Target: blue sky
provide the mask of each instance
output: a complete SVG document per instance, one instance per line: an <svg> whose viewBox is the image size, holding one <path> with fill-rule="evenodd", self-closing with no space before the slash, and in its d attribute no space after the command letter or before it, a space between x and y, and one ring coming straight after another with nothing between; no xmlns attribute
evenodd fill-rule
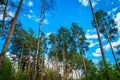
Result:
<svg viewBox="0 0 120 80"><path fill-rule="evenodd" d="M50 12L48 10L45 14L46 16L43 22L42 31L46 33L46 35L49 35L50 33L54 33L62 26L69 28L71 27L71 23L74 22L78 23L79 26L83 28L83 29L86 34L86 36L89 42L91 43L89 47L90 48L88 52L86 53L86 57L90 58L91 59L96 63L101 59L101 55L99 45L97 38L96 32L94 28L93 28L91 24L91 20L93 19L91 12L91 10L89 6L88 0L55 0L55 4L56 6L55 10L54 10ZM25 0L22 8L26 10L22 10L19 16L19 20L22 22L23 26L25 29L32 28L35 32L35 33L37 37L37 33L39 24L40 11L40 7L41 3L39 1L41 0ZM109 15L114 18L117 23L117 25L116 27L118 27L120 32L120 0L93 0L93 2L94 10L97 11L98 9L102 9L107 12L108 12ZM114 62L109 46L106 39L101 35L104 46L105 53L108 61L114 63ZM113 41L112 45L120 44L120 37L119 39L120 34L117 35L117 39L115 42ZM10 11L7 13L13 16L14 16L14 12ZM2 47L2 46L4 42L5 41L1 41L0 52ZM18 0L13 0L17 2Z"/></svg>

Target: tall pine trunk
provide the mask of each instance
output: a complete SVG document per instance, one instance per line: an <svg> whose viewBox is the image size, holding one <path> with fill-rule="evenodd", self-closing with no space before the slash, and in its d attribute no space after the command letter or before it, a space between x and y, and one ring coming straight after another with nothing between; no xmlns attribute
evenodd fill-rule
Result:
<svg viewBox="0 0 120 80"><path fill-rule="evenodd" d="M42 48L42 58L41 56L42 60L41 66L41 70L40 77L41 75L41 80L44 80L44 52Z"/></svg>
<svg viewBox="0 0 120 80"><path fill-rule="evenodd" d="M86 80L90 80L88 78L86 65L85 62L84 56L83 55L83 51L81 47L80 48L80 53L82 58L83 68L84 66L84 71L86 79Z"/></svg>
<svg viewBox="0 0 120 80"><path fill-rule="evenodd" d="M33 80L35 80L36 76L36 71L37 65L37 61L39 50L40 44L41 30L44 16L44 12L45 0L42 0L42 8L40 16L40 23L38 32L38 36L37 47L34 59L33 68Z"/></svg>
<svg viewBox="0 0 120 80"><path fill-rule="evenodd" d="M10 39L13 32L15 28L16 22L19 14L22 6L23 0L21 0L18 7L15 15L13 19L12 20L12 21L9 32L8 33L7 37L3 46L0 56L0 66L2 66L2 63L6 52L9 44L10 43Z"/></svg>
<svg viewBox="0 0 120 80"><path fill-rule="evenodd" d="M65 45L63 43L63 76L64 80L67 80L66 67L65 54Z"/></svg>
<svg viewBox="0 0 120 80"><path fill-rule="evenodd" d="M102 58L104 63L106 74L106 79L109 80L110 80L108 74L108 67L106 59L104 52L103 46L102 43L100 36L100 31L99 33L98 25L94 11L91 0L89 0L90 6L94 20L95 24L95 26L97 33L99 42L100 48L102 54Z"/></svg>
<svg viewBox="0 0 120 80"><path fill-rule="evenodd" d="M21 50L21 51L19 64L18 67L17 80L19 80L21 75L21 66L22 62L23 50L23 46Z"/></svg>
<svg viewBox="0 0 120 80"><path fill-rule="evenodd" d="M31 58L31 54L32 50L31 52L31 47L30 45L29 49L28 62L27 73L27 77L26 75L27 80L30 80L30 70Z"/></svg>
<svg viewBox="0 0 120 80"><path fill-rule="evenodd" d="M120 72L120 67L118 61L114 52L113 47L111 43L111 41L109 37L108 33L106 29L106 26L103 19L102 20L103 25L106 35L107 39L111 49L114 59L116 63L117 68Z"/></svg>
<svg viewBox="0 0 120 80"><path fill-rule="evenodd" d="M59 79L59 71L58 58L58 53L56 45L56 36L55 39L55 44L56 56L56 79L60 80Z"/></svg>

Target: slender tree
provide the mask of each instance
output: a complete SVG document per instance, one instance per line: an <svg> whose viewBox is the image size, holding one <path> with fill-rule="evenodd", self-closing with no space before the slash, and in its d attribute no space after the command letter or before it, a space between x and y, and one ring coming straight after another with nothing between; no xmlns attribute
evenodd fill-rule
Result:
<svg viewBox="0 0 120 80"><path fill-rule="evenodd" d="M30 80L31 79L30 75L31 77L31 56L33 49L34 45L35 47L34 43L35 45L35 40L34 33L32 29L29 29L29 32L26 32L25 36L27 40L28 50L28 60L27 73L27 78L26 76L27 80Z"/></svg>
<svg viewBox="0 0 120 80"><path fill-rule="evenodd" d="M24 0L20 0L20 2L14 17L12 20L12 23L11 23L9 32L5 42L2 49L0 57L0 64L2 64L2 60L3 60L5 54L9 44L11 36L15 28L16 21L20 12L20 10L22 6L22 4Z"/></svg>
<svg viewBox="0 0 120 80"><path fill-rule="evenodd" d="M84 65L84 71L87 78L88 74L87 76L87 70L85 62L84 56L83 56L88 49L88 47L89 43L87 42L86 41L85 33L83 32L82 28L81 28L76 24L78 23L72 23L72 32L74 39L77 44L77 46L79 49L79 51L82 57L83 67Z"/></svg>
<svg viewBox="0 0 120 80"><path fill-rule="evenodd" d="M67 78L67 66L68 68L67 61L69 60L66 60L70 58L68 58L69 50L70 37L70 33L69 29L65 28L66 27L61 27L58 31L58 36L57 34L58 38L58 44L59 48L58 46L59 50L58 53L59 51L59 59L60 57L59 61L60 59L63 63L63 73L64 75L63 76L64 80L68 79ZM62 58L62 59L61 60L61 58Z"/></svg>
<svg viewBox="0 0 120 80"><path fill-rule="evenodd" d="M115 38L115 34L117 34L118 30L116 26L116 24L114 20L109 17L111 16L108 16L108 14L102 10L98 10L95 14L97 21L100 32L103 33L103 34L107 39L111 49L114 59L116 63L117 68L120 72L120 67L115 54L113 48L112 43L111 45L111 40ZM106 30L106 28L107 28L107 29Z"/></svg>
<svg viewBox="0 0 120 80"><path fill-rule="evenodd" d="M102 42L100 36L100 34L97 21L94 11L91 0L89 0L90 6L94 20L95 24L95 28L97 32L99 43L102 56L105 67L106 72L106 76L107 80L109 80L108 72L108 68L106 58L105 56L103 47Z"/></svg>
<svg viewBox="0 0 120 80"><path fill-rule="evenodd" d="M45 9L45 1L47 0L41 0L42 4L42 9L40 15L40 22L39 26L38 35L37 47L34 59L33 70L33 80L35 80L36 76L36 71L37 59L39 51L40 44L41 30L43 22L45 15L44 11Z"/></svg>
<svg viewBox="0 0 120 80"><path fill-rule="evenodd" d="M55 51L55 55L56 65L56 78L59 80L59 70L58 61L58 57L57 44L57 39L55 38L57 38L54 34L50 34L49 38L51 46L52 46L52 50Z"/></svg>

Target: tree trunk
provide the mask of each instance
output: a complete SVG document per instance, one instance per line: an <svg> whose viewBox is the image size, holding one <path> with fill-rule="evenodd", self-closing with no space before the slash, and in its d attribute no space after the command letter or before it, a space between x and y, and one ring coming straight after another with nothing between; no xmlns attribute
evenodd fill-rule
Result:
<svg viewBox="0 0 120 80"><path fill-rule="evenodd" d="M114 59L115 60L118 71L120 71L120 67L117 59L112 46L108 33L106 29L106 26L103 19L102 20L102 21L106 35L107 39L111 49Z"/></svg>
<svg viewBox="0 0 120 80"><path fill-rule="evenodd" d="M5 28L5 22L6 12L8 4L8 0L7 0L5 6L4 13L3 14L2 27L2 31L0 33L0 37L3 33Z"/></svg>
<svg viewBox="0 0 120 80"><path fill-rule="evenodd" d="M58 55L56 45L56 43L55 44L56 56L56 79L60 80L59 79L59 74L58 61ZM56 42L56 38L55 37L55 42Z"/></svg>
<svg viewBox="0 0 120 80"><path fill-rule="evenodd" d="M10 41L11 36L15 28L16 21L20 12L20 10L22 6L23 0L21 0L18 7L15 15L13 19L12 20L12 21L8 35L2 49L0 56L0 63L1 65L0 66L2 66L2 63L6 52Z"/></svg>
<svg viewBox="0 0 120 80"><path fill-rule="evenodd" d="M42 0L42 7L40 19L40 23L38 33L38 37L37 46L36 53L34 58L33 69L33 80L35 80L36 74L37 61L37 59L39 51L40 43L41 31L43 20L44 16L44 12L45 0Z"/></svg>
<svg viewBox="0 0 120 80"><path fill-rule="evenodd" d="M98 28L98 24L95 16L94 9L93 9L91 0L89 0L90 6L92 13L92 14L94 18L95 26L97 33L100 47L101 51L104 64L106 71L106 76L107 80L110 80L108 74L108 68L105 55L104 52L103 46L102 43L100 36L100 33Z"/></svg>
<svg viewBox="0 0 120 80"><path fill-rule="evenodd" d="M42 58L41 56L42 60L41 67L41 71L40 76L41 76L40 80L44 80L44 52L42 48Z"/></svg>
<svg viewBox="0 0 120 80"><path fill-rule="evenodd" d="M67 80L66 70L66 66L65 57L65 47L63 43L63 72L64 76L63 74L64 80Z"/></svg>
<svg viewBox="0 0 120 80"><path fill-rule="evenodd" d="M21 74L21 66L23 53L23 47L21 51L20 59L18 67L18 72L17 77L18 75L17 80L21 79L20 78Z"/></svg>
<svg viewBox="0 0 120 80"><path fill-rule="evenodd" d="M80 53L82 57L82 61L84 69L84 73L85 73L86 80L90 80L88 79L87 70L84 57L83 54L82 48L80 46Z"/></svg>
<svg viewBox="0 0 120 80"><path fill-rule="evenodd" d="M29 49L28 62L27 75L27 80L30 80L30 66L31 60L30 62L31 57L30 59L31 55L31 47L30 45Z"/></svg>

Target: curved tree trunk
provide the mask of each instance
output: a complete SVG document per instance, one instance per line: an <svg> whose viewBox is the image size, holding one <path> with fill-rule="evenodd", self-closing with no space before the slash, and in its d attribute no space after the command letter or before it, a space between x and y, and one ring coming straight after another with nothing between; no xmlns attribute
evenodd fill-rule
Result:
<svg viewBox="0 0 120 80"><path fill-rule="evenodd" d="M108 74L108 68L106 58L105 56L103 47L102 42L100 37L100 33L98 28L98 24L96 19L94 11L91 0L89 0L90 6L94 20L95 24L95 26L97 33L99 42L100 48L102 55L102 57L104 64L106 72L106 79L109 80L110 80Z"/></svg>
<svg viewBox="0 0 120 80"><path fill-rule="evenodd" d="M12 20L12 21L8 35L2 49L0 56L0 65L1 63L0 67L1 66L6 52L9 44L10 43L10 39L13 32L15 28L16 21L20 12L22 5L22 4L24 0L20 0L20 2L15 15L13 19Z"/></svg>
<svg viewBox="0 0 120 80"><path fill-rule="evenodd" d="M108 33L106 29L106 26L103 19L102 20L102 21L106 35L107 39L111 49L114 59L116 63L117 68L120 72L120 67L117 59L112 46L110 39L108 35Z"/></svg>

